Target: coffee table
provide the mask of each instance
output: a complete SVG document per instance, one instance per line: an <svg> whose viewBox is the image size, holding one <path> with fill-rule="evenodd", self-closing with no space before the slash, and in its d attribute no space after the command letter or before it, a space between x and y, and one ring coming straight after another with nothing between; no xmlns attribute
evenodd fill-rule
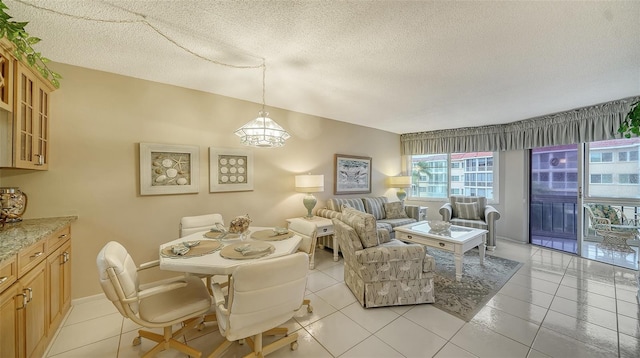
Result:
<svg viewBox="0 0 640 358"><path fill-rule="evenodd" d="M395 238L407 242L420 244L454 253L456 273L456 280L460 281L462 277L462 264L463 254L467 251L477 246L479 249L480 259L480 263L484 265L486 235L489 231L482 229L478 229L452 225L449 230L442 232L434 232L429 225L427 220L394 228L395 232Z"/></svg>

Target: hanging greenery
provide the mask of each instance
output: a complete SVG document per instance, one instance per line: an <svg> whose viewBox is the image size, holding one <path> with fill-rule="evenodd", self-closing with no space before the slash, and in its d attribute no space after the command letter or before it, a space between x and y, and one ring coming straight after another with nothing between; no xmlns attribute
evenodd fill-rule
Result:
<svg viewBox="0 0 640 358"><path fill-rule="evenodd" d="M624 137L629 138L633 136L640 136L640 100L632 104L629 112L621 124L618 132L624 135Z"/></svg>
<svg viewBox="0 0 640 358"><path fill-rule="evenodd" d="M14 53L17 59L22 60L26 59L26 62L35 69L56 88L60 87L59 79L63 78L59 74L51 70L47 65L50 60L34 50L32 46L41 41L40 38L30 36L24 28L29 22L19 22L13 21L11 16L7 13L8 7L0 0L0 38L5 37L16 46Z"/></svg>

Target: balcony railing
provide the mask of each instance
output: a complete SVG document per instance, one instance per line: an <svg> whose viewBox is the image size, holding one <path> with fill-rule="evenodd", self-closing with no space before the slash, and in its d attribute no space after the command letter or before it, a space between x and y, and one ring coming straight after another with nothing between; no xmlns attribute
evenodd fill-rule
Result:
<svg viewBox="0 0 640 358"><path fill-rule="evenodd" d="M530 225L531 234L537 236L542 236L576 240L577 234L577 197L550 195L537 195L531 198Z"/></svg>

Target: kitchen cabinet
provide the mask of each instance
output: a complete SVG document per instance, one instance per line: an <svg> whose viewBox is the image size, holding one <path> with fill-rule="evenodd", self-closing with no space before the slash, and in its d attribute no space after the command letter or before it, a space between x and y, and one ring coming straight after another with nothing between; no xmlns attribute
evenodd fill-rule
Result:
<svg viewBox="0 0 640 358"><path fill-rule="evenodd" d="M71 277L71 241L67 238L60 247L54 250L47 258L48 282L49 313L48 323L50 330L55 331L55 329L61 322L65 314L70 307L71 297L71 287L70 283ZM68 234L56 234L52 237L59 237Z"/></svg>
<svg viewBox="0 0 640 358"><path fill-rule="evenodd" d="M71 301L71 241L70 224L65 224L57 227L41 237L27 239L32 243L0 262L0 357L17 358L41 357L69 309Z"/></svg>
<svg viewBox="0 0 640 358"><path fill-rule="evenodd" d="M14 166L17 168L47 170L49 162L49 95L53 90L53 86L37 77L28 66L18 62L16 67L15 78L14 145Z"/></svg>

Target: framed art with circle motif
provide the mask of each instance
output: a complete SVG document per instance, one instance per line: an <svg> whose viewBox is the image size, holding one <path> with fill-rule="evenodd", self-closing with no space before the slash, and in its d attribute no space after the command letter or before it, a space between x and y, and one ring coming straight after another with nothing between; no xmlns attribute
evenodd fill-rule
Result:
<svg viewBox="0 0 640 358"><path fill-rule="evenodd" d="M221 148L209 147L210 174L210 192L253 191L254 172L253 174L253 155L251 150L230 148Z"/></svg>

